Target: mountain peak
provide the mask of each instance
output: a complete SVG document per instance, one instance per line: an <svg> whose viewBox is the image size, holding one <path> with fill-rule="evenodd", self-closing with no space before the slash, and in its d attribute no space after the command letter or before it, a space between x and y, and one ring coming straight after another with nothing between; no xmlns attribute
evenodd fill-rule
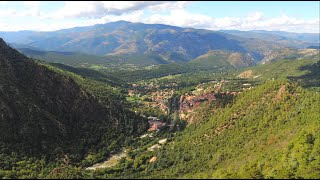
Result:
<svg viewBox="0 0 320 180"><path fill-rule="evenodd" d="M118 20L120 21L108 22L111 24L131 24L133 23L128 21L122 20ZM108 24L107 22L106 24Z"/></svg>
<svg viewBox="0 0 320 180"><path fill-rule="evenodd" d="M116 23L131 23L133 22L122 20L118 20L120 21L113 21Z"/></svg>

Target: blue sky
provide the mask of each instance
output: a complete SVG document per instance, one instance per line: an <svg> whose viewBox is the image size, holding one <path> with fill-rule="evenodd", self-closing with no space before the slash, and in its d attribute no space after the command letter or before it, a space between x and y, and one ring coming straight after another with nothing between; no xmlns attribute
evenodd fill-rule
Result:
<svg viewBox="0 0 320 180"><path fill-rule="evenodd" d="M191 4L187 8L188 11L195 13L201 12L203 14L210 15L215 17L234 16L245 16L249 12L253 12L258 11L263 12L265 16L270 17L275 17L281 13L285 13L290 16L295 16L303 18L319 18L319 2L313 1L267 1L263 2L259 1L213 1L203 1L201 2L195 2Z"/></svg>
<svg viewBox="0 0 320 180"><path fill-rule="evenodd" d="M102 1L88 2L84 1L78 2L49 1L35 2L30 1L26 2L22 1L18 2L0 1L0 31L36 30L39 31L49 31L80 26L86 26L101 23L106 23L114 21L123 20L134 22L167 24L177 26L208 29L213 30L227 29L248 30L278 30L296 32L306 32L319 33L319 23L320 5L319 1L267 1L263 2L259 1L200 1L189 2L179 1L161 1L132 1L128 2L122 1Z"/></svg>

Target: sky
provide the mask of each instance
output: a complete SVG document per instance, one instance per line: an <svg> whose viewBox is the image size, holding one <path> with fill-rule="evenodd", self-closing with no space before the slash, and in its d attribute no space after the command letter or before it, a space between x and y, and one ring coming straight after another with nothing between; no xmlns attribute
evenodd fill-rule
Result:
<svg viewBox="0 0 320 180"><path fill-rule="evenodd" d="M305 33L320 33L319 25L320 1L215 1L77 1L17 1L13 2L5 1L0 1L0 31L17 31L22 30L51 31L89 25L100 24L122 20L133 22L140 22L150 24L166 24L175 26L214 30L272 30Z"/></svg>

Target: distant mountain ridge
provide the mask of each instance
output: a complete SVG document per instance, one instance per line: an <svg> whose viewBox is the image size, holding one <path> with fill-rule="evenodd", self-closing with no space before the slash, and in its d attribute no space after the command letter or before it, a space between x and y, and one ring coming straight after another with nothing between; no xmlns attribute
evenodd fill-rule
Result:
<svg viewBox="0 0 320 180"><path fill-rule="evenodd" d="M118 21L109 23L83 27L78 27L49 32L20 31L18 32L0 32L1 36L16 47L23 48L29 48L44 51L62 51L83 53L102 56L124 57L118 59L139 64L139 59L143 59L144 64L159 64L164 64L172 62L188 62L211 51L217 50L251 54L255 62L259 62L274 51L280 51L285 48L303 48L315 45L317 34L304 34L300 37L298 33L275 32L261 31L233 31L229 30L221 31L214 31L202 29L184 28L174 26L159 24L153 24L133 23L125 21ZM135 60L131 61L129 56L135 56Z"/></svg>
<svg viewBox="0 0 320 180"><path fill-rule="evenodd" d="M246 37L255 38L280 44L281 45L288 47L295 48L307 48L310 46L314 46L319 45L320 41L320 34L318 33L298 33L279 31L275 31L255 30L248 31L230 30L221 30L218 32L224 32L230 34L231 34L242 37Z"/></svg>
<svg viewBox="0 0 320 180"><path fill-rule="evenodd" d="M185 28L159 24L152 24L134 23L123 21L118 21L105 24L98 24L93 26L79 27L49 32L34 32L30 31L16 32L0 32L0 35L9 41L9 43L13 43L48 51L68 51L99 55L147 55L152 56L156 55L161 57L164 61L173 62L186 62L198 57L212 50L221 50L234 51L244 53L252 53L259 57L257 61L261 60L266 52L283 48L282 46L258 39L250 39L232 35L222 32L201 29Z"/></svg>

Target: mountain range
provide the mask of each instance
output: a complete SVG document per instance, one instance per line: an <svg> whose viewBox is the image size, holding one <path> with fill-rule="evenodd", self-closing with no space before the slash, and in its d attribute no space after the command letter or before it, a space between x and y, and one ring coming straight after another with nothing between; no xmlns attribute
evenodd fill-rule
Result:
<svg viewBox="0 0 320 180"><path fill-rule="evenodd" d="M319 34L301 34L284 32L262 31L214 31L201 29L185 28L178 27L160 24L153 24L133 23L125 21L114 22L84 27L79 27L49 32L21 31L15 32L0 32L0 37L2 37L14 47L19 48L29 48L35 50L52 51L75 52L114 58L118 60L124 59L130 62L130 57L134 56L138 59L146 59L147 64L162 64L174 62L188 62L203 55L215 50L228 51L245 54L250 54L253 62L259 62L275 51L280 51L285 48L295 49L319 45ZM246 66L253 64L249 62ZM241 58L240 61L245 61Z"/></svg>
<svg viewBox="0 0 320 180"><path fill-rule="evenodd" d="M249 31L229 30L220 30L220 32L224 32L230 34L231 34L242 37L247 37L261 39L266 41L275 42L287 47L296 48L306 48L310 46L318 44L318 46L320 41L319 37L319 33L298 33L279 31L254 30Z"/></svg>

